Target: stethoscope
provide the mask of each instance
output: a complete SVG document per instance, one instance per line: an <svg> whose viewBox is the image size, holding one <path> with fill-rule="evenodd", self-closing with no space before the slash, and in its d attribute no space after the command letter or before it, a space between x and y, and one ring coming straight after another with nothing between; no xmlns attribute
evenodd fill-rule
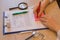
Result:
<svg viewBox="0 0 60 40"><path fill-rule="evenodd" d="M33 34L24 40L28 40L35 36L41 36L42 37L41 40L45 40L44 37L45 37L42 33L38 33L35 31L34 31L31 33Z"/></svg>
<svg viewBox="0 0 60 40"><path fill-rule="evenodd" d="M9 10L12 10L17 8L21 10L24 10L28 8L28 4L24 2L20 2L22 3L19 3L17 7L9 8Z"/></svg>

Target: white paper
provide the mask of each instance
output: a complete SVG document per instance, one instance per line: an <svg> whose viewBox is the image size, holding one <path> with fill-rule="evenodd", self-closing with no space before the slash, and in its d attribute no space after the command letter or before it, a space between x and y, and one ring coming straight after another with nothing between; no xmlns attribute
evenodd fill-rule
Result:
<svg viewBox="0 0 60 40"><path fill-rule="evenodd" d="M33 29L45 28L45 26L40 23L39 24L35 22L34 13L33 14L33 9L29 8L28 10L23 10L23 11L27 11L29 12L25 14L13 15L12 14L16 12L22 12L21 10L9 11L4 12L8 14L8 15L11 26L10 30L11 28L11 32L16 31L28 30Z"/></svg>

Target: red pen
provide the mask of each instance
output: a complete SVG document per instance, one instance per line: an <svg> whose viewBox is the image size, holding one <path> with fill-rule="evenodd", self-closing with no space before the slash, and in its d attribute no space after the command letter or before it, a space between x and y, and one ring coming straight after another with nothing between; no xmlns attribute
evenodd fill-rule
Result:
<svg viewBox="0 0 60 40"><path fill-rule="evenodd" d="M38 14L40 12L41 2L39 2L39 5L36 11L37 12L37 16L35 16L35 21L40 21L40 19L43 15L44 17L44 12L41 13L39 17Z"/></svg>
<svg viewBox="0 0 60 40"><path fill-rule="evenodd" d="M37 11L37 19L38 17L38 13L40 12L40 8L41 2L39 2L39 5L36 11Z"/></svg>

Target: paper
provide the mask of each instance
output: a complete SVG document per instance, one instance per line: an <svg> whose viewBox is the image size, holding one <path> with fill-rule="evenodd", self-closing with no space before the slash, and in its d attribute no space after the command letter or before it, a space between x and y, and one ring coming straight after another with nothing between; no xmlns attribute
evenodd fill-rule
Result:
<svg viewBox="0 0 60 40"><path fill-rule="evenodd" d="M30 8L27 10L22 10L24 11L28 11L28 13L16 15L12 15L13 13L18 12L23 12L20 10L10 11L6 11L4 12L8 15L11 26L10 28L11 32L16 31L28 30L33 29L45 28L45 26L40 23L36 22L35 19L33 11L34 10ZM6 27L6 29L7 29L7 28Z"/></svg>

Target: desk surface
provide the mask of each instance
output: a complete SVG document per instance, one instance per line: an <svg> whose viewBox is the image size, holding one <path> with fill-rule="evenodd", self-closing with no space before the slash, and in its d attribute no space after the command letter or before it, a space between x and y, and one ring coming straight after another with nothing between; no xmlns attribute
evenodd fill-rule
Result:
<svg viewBox="0 0 60 40"><path fill-rule="evenodd" d="M13 34L5 35L4 39L2 40L9 40L7 39L12 40L24 40L32 34L31 32L26 32L28 33L24 33L20 34L21 33ZM44 39L47 40L56 40L56 34L53 32L49 30L39 30L38 32L44 35ZM41 38L41 35L40 37L38 36L35 37L31 39L34 40L41 40L38 38Z"/></svg>

